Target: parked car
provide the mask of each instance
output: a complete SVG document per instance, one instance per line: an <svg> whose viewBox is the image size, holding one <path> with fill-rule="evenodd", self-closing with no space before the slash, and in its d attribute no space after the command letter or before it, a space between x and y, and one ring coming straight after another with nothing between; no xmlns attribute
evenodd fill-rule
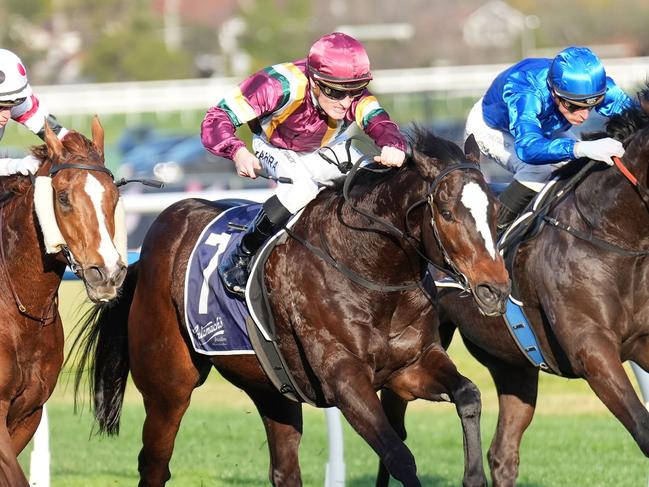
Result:
<svg viewBox="0 0 649 487"><path fill-rule="evenodd" d="M165 153L173 147L189 137L186 135L174 135L161 135L155 136L144 142L134 147L124 155L119 168L118 173L120 177L153 177L152 169L153 165L158 162Z"/></svg>

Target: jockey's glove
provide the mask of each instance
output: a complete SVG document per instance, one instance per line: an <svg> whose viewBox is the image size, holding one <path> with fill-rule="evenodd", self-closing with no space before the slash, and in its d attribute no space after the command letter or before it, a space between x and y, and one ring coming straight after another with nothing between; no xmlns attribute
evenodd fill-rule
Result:
<svg viewBox="0 0 649 487"><path fill-rule="evenodd" d="M586 157L590 159L604 162L610 165L614 165L612 158L613 156L622 157L625 151L621 142L612 138L604 138L600 139L587 141L579 141L575 143L574 150L575 158Z"/></svg>
<svg viewBox="0 0 649 487"><path fill-rule="evenodd" d="M19 173L23 175L27 175L36 173L40 165L40 161L36 158L30 155L23 158L4 158L0 159L0 176L7 176Z"/></svg>

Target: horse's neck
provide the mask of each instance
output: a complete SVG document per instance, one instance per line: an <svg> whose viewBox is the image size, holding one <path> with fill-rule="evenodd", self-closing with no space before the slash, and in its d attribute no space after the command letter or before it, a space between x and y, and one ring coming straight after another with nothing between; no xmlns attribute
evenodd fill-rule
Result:
<svg viewBox="0 0 649 487"><path fill-rule="evenodd" d="M649 236L644 232L639 232L638 228L646 228L649 224L649 207L646 206L638 192L631 183L614 168L609 168L589 175L584 182L576 188L576 203L580 218L585 220L600 232L608 233L613 239L624 242L627 246L649 244ZM630 166L629 169L644 185L647 178L646 169L639 167Z"/></svg>
<svg viewBox="0 0 649 487"><path fill-rule="evenodd" d="M34 208L33 190L23 194L15 196L12 200L7 202L1 210L2 219L0 226L2 251L4 256L3 264L7 273L2 279L10 278L15 285L19 281L28 283L26 287L39 288L44 297L55 292L61 281L61 276L65 267L63 263L57 262L53 256L45 254Z"/></svg>
<svg viewBox="0 0 649 487"><path fill-rule="evenodd" d="M342 234L348 235L334 242L338 251L356 256L354 264L370 273L376 266L376 262L387 264L386 268L374 269L381 273L389 273L395 277L395 273L411 274L414 266L424 266L412 242L399 237L397 244L394 237L381 223L371 222L364 216L354 211L345 202L342 218ZM417 174L396 174L392 179L385 180L367 189L363 196L355 198L354 205L392 225L401 231L406 233L406 213L409 207L424 196L425 184ZM415 237L419 237L418 221L412 217L411 228ZM350 234L350 228L360 230L352 230Z"/></svg>

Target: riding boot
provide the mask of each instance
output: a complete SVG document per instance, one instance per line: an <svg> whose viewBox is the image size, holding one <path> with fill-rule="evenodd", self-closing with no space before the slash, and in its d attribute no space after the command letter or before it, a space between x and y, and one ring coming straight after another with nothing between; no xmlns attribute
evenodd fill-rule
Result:
<svg viewBox="0 0 649 487"><path fill-rule="evenodd" d="M520 214L527 206L531 200L538 194L533 190L525 186L515 179L499 196L500 208L497 214L497 232L498 238L503 234L508 227Z"/></svg>
<svg viewBox="0 0 649 487"><path fill-rule="evenodd" d="M292 214L280 203L276 196L272 196L264 205L247 228L239 243L232 253L221 261L218 267L218 272L225 287L231 292L243 298L249 274L251 261L256 252L261 248L268 238L275 234L278 229L283 226Z"/></svg>

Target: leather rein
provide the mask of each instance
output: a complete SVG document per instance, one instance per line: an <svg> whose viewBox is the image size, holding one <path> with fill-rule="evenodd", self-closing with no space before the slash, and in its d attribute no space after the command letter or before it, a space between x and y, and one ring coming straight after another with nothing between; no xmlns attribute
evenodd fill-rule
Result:
<svg viewBox="0 0 649 487"><path fill-rule="evenodd" d="M52 298L48 300L51 304L41 317L29 311L19 297L7 268L3 234L4 224L4 211L5 205L0 206L0 265L5 275L9 287L19 312L24 316L32 320L39 322L43 325L53 319L57 312L56 306L58 302L56 288ZM67 169L77 169L102 172L109 175L114 179L112 172L107 168L103 166L97 166L78 163L54 164L50 167L48 175L52 177L62 170ZM61 250L71 270L79 277L80 268L66 244ZM34 180L32 175L32 182Z"/></svg>
<svg viewBox="0 0 649 487"><path fill-rule="evenodd" d="M430 184L426 196L413 204L406 210L405 219L405 231L398 228L390 222L381 218L369 211L357 207L350 199L349 192L361 164L366 161L372 162L368 156L362 156L350 168L343 185L343 196L345 201L352 209L385 229L389 235L409 243L419 255L423 259L431 265L456 280L462 287L466 293L470 294L471 290L467 278L457 267L452 260L442 241L435 222L433 201L439 184L451 173L460 170L480 170L476 164L467 162L454 164L442 169ZM341 262L337 260L328 252L312 244L292 231L287 229L288 234L355 283L372 290L382 292L396 292L423 288L423 281L425 277L414 283L399 285L387 285L377 284L360 275ZM435 238L447 267L443 267L433 261L420 250L421 242L410 232L409 217L412 211L423 204L428 204L431 211L431 224ZM391 171L393 169L375 169L364 167L361 169L379 173Z"/></svg>
<svg viewBox="0 0 649 487"><path fill-rule="evenodd" d="M610 243L602 239L595 237L590 233L582 231L546 215L543 219L551 226L567 232L575 237L588 242L606 251L607 251L630 257L641 257L649 255L649 250L640 250L626 249ZM619 157L613 156L613 161L616 167L621 173L632 185L645 205L649 211L649 189L635 177L635 175L627 168ZM582 219L592 228L593 226L585 217L577 206L577 210ZM595 163L591 160L584 169L590 168ZM576 176L580 175L586 171L582 170Z"/></svg>

